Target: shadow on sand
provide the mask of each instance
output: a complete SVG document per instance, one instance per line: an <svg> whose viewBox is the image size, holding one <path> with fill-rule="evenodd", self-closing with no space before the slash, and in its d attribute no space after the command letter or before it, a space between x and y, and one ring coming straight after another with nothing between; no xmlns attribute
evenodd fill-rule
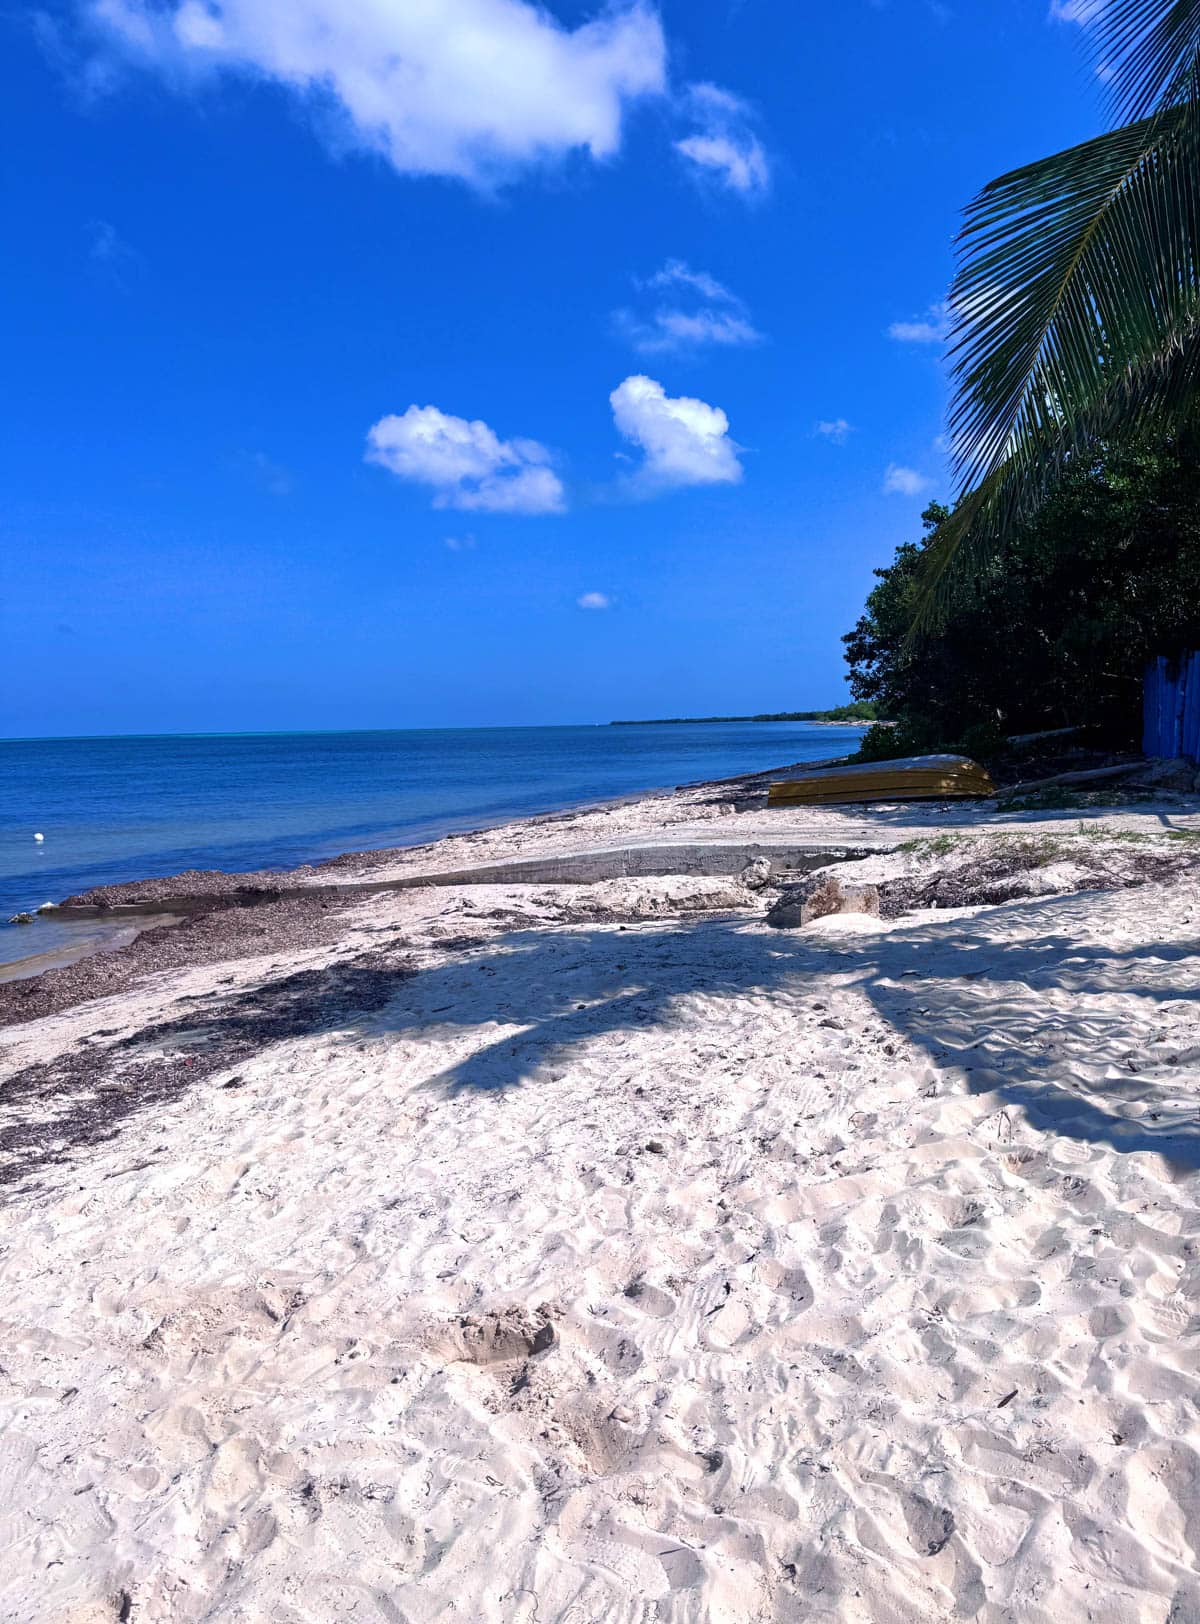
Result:
<svg viewBox="0 0 1200 1624"><path fill-rule="evenodd" d="M795 1001L797 1020L812 1021L813 977L835 974L839 989L864 994L881 1020L943 1068L960 1068L971 1092L995 1094L1036 1127L1125 1153L1156 1152L1181 1171L1200 1169L1200 1132L1192 1083L1200 1051L1147 1048L1159 1005L1200 1001L1200 973L1185 991L1172 983L1168 968L1200 958L1200 941L1118 949L1077 940L1068 927L1078 895L998 907L970 919L933 920L878 933L815 936L776 932L738 918L631 925L625 934L586 927L516 930L494 939L454 963L419 971L369 955L320 974L307 972L222 998L129 1036L105 1052L107 1110L53 1125L58 1145L106 1139L127 1116L278 1041L318 1031L397 1036L457 1025L467 1031L496 1023L509 1030L430 1082L447 1094L536 1086L547 1065L566 1062L575 1046L604 1033L696 1020L681 1000L754 996ZM166 1051L173 1088L145 1069ZM76 1080L94 1086L101 1055L93 1053ZM38 1144L20 1146L39 1162Z"/></svg>
<svg viewBox="0 0 1200 1624"><path fill-rule="evenodd" d="M486 984L460 1009L462 970L425 971L380 1015L384 1028L404 1032L429 1022L409 1001L441 1006L436 1022L512 1022L527 1030L485 1046L436 1080L447 1091L523 1086L547 1061L563 1062L575 1045L605 1032L678 1022L677 1003L691 994L713 999L751 994L802 999L812 990L812 977L835 972L841 989L861 992L891 1029L924 1051L939 1068L960 1068L972 1093L993 1093L1026 1115L1031 1125L1126 1153L1154 1151L1182 1171L1200 1169L1200 1129L1193 1100L1180 1102L1191 1069L1200 1068L1200 1048L1146 1053L1148 1012L1131 1023L1129 998L1143 1005L1200 1001L1200 941L1120 950L1080 943L1055 927L1055 917L1078 898L1060 897L1006 907L972 919L924 923L879 934L808 938L725 920L636 929L622 939L620 984L605 992L593 966L613 949L610 931L514 932L472 959L472 973ZM1018 916L1027 932L1020 940L998 941L995 916ZM1172 984L1166 968L1195 960L1198 974L1189 991ZM802 1007L798 1019L817 1019Z"/></svg>

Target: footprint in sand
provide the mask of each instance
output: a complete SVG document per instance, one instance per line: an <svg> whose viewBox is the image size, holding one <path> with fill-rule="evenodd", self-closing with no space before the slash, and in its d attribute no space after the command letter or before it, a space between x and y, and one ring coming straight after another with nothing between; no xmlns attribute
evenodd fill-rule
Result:
<svg viewBox="0 0 1200 1624"><path fill-rule="evenodd" d="M711 1311L706 1323L707 1338L712 1345L718 1348L726 1349L749 1340L759 1333L761 1326L755 1322L747 1305L736 1296L731 1295L715 1311Z"/></svg>
<svg viewBox="0 0 1200 1624"><path fill-rule="evenodd" d="M635 1305L637 1309L651 1317L660 1319L668 1317L674 1313L677 1307L677 1300L665 1291L636 1277L626 1286L623 1294L624 1298Z"/></svg>

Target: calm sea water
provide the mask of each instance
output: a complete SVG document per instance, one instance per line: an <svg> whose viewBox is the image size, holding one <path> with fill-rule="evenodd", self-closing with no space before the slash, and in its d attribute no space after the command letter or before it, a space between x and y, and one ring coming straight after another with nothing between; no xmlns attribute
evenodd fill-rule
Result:
<svg viewBox="0 0 1200 1624"><path fill-rule="evenodd" d="M252 735L131 737L0 742L0 963L58 947L66 926L11 927L8 917L91 886L197 868L235 871L289 866L350 851L419 843L459 829L481 827L518 816L686 782L836 755L855 747L861 729L785 724L659 725Z"/></svg>

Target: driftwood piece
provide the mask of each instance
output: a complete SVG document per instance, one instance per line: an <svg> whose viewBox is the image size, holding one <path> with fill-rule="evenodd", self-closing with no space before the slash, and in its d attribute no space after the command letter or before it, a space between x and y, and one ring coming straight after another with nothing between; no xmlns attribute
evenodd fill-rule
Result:
<svg viewBox="0 0 1200 1624"><path fill-rule="evenodd" d="M1010 736L1005 741L1009 746L1020 747L1052 739L1061 738L1072 736L1084 731L1084 725L1071 726Z"/></svg>
<svg viewBox="0 0 1200 1624"><path fill-rule="evenodd" d="M1144 763L1126 763L1117 766L1071 771L1040 779L1023 782L1001 791L1004 799L1049 788L1096 782L1131 776L1144 768Z"/></svg>

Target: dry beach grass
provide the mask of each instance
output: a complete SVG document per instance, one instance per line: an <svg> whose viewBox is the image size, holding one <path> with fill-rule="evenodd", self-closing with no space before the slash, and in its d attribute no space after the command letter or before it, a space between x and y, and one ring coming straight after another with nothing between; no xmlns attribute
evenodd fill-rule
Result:
<svg viewBox="0 0 1200 1624"><path fill-rule="evenodd" d="M349 899L317 933L230 939L226 951L138 964L113 992L64 997L3 1031L0 1416L0 1616L14 1620L650 1620L1181 1624L1200 1617L1200 1121L1200 894L1191 860L1118 890L1078 889L1077 821L1059 828L1058 893L771 931L765 895L706 878L614 880L591 886L469 886ZM866 865L909 882L955 860L933 817L911 810L889 831L910 849ZM1191 806L1102 830L1104 861L1188 849L1156 831L1196 825ZM601 810L558 827L499 831L476 848L597 840ZM698 793L642 804L644 828L703 821Z"/></svg>

